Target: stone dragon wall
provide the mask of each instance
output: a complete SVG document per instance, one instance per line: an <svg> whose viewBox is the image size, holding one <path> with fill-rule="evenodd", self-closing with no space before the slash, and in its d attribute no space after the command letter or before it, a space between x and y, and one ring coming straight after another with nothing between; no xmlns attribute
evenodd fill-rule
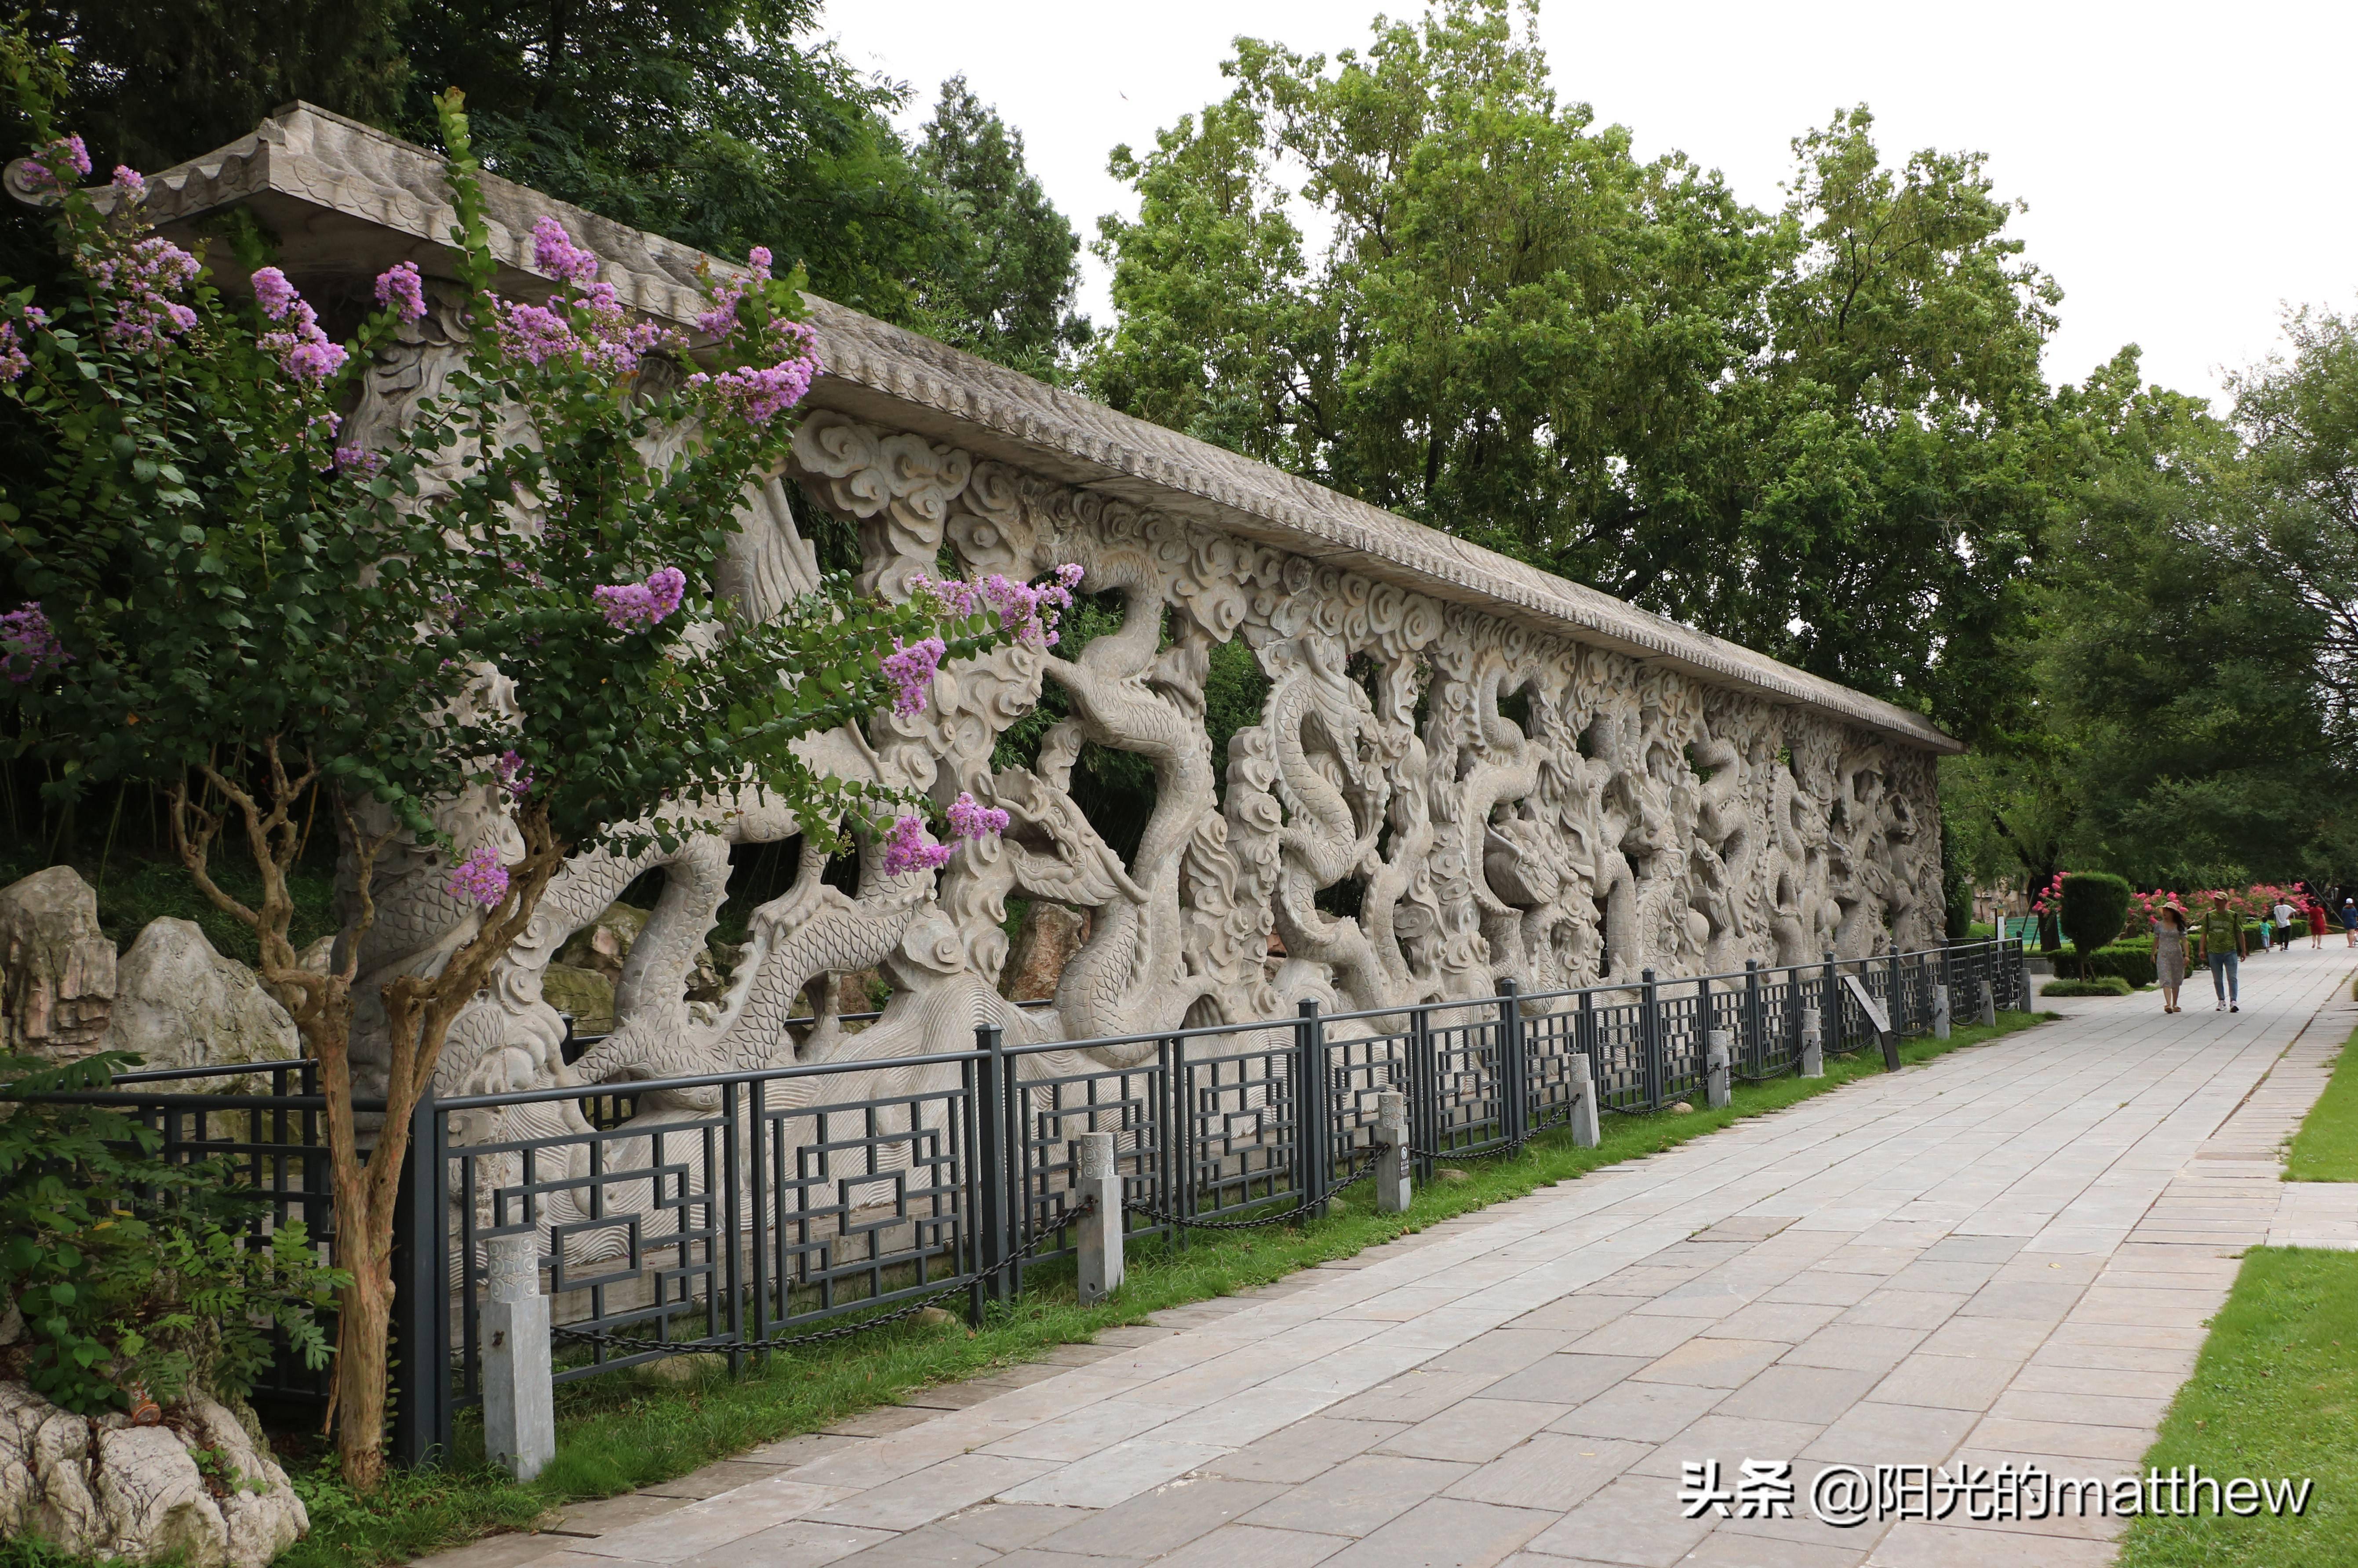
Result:
<svg viewBox="0 0 2358 1568"><path fill-rule="evenodd" d="M731 848L791 837L784 814L747 798L670 856L580 856L553 887L530 934L454 1031L439 1087L453 1093L957 1048L985 1022L1022 1041L1066 1041L1288 1013L1303 997L1353 1010L1489 994L1503 977L1536 991L1656 970L1666 977L1931 944L1941 921L1934 756L1957 745L1919 717L1227 451L1126 416L823 300L810 301L826 374L795 446L795 471L752 489L724 589L758 615L774 614L817 576L791 487L859 527L866 588L893 595L946 554L967 571L1032 575L1076 560L1120 622L1068 656L1014 648L943 672L925 712L817 739L806 749L817 765L950 798L962 788L1011 812L1003 841L966 845L943 871L887 879L874 857L836 875L808 850L788 892L761 908L722 1000L689 1003L685 982L725 895ZM452 211L435 154L301 103L226 146L151 177L144 214L165 234L202 245L211 215L243 207L278 237L282 265L311 298L364 300L368 278L399 259L447 278ZM533 269L532 222L551 214L598 254L625 308L685 330L703 303L699 278L730 265L494 178L484 182L501 292L532 298L550 283ZM565 939L659 860L665 888L617 984L617 1031L570 1068L540 978ZM415 852L381 868L363 978L438 961L475 915L441 891L438 864ZM998 995L1010 898L1048 899L1091 911L1090 934L1046 1008L1019 1011ZM460 351L444 306L377 361L347 429L378 442L447 377ZM1153 773L1152 807L1134 853L1116 853L1070 791L1084 745L1135 753ZM1211 650L1241 640L1269 683L1260 717L1215 756L1205 720ZM895 989L881 1021L855 1033L833 1023L834 979L881 964ZM1000 739L1055 688L1068 717L1046 727L1029 766L993 766ZM462 800L445 817L462 848L509 831L489 801ZM811 988L823 1022L788 1029Z"/></svg>
<svg viewBox="0 0 2358 1568"><path fill-rule="evenodd" d="M552 889L547 910L492 993L460 1024L443 1074L446 1093L530 1087L564 1076L537 974L562 942L650 864L666 865L666 888L625 972L615 1033L570 1071L583 1079L654 1078L855 1054L870 1061L961 1046L987 1021L1018 1040L1078 1040L1286 1015L1304 997L1349 1011L1493 994L1503 977L1540 991L1657 972L1680 975L1926 946L1938 940L1941 905L1932 758L1924 751L1816 713L1577 643L824 409L800 428L794 453L806 494L860 526L863 588L898 597L947 551L966 572L1035 576L1067 559L1085 568L1084 591L1120 597L1120 623L1069 657L1012 647L941 673L925 712L826 738L812 753L838 770L949 798L963 789L1011 813L1003 841L969 843L943 871L888 879L865 863L852 894L826 884L822 857L806 854L795 886L753 914L752 942L717 1009L679 1000L726 890L729 848L791 834L783 814L748 807L670 856L584 857ZM1045 1010L1017 1010L998 998L1009 898L1047 899L1092 911L1091 934ZM1152 810L1127 861L1091 824L1069 790L1084 743L1138 754L1153 771ZM783 489L752 497L736 591L772 613L816 572ZM411 963L462 915L422 864L387 878L377 961ZM1270 682L1260 718L1214 757L1204 687L1213 645L1240 638ZM860 1034L784 1028L809 986L874 965L895 987L882 1021ZM1039 704L1045 685L1061 691L1067 717L1046 728L1031 767L992 765L1001 737Z"/></svg>

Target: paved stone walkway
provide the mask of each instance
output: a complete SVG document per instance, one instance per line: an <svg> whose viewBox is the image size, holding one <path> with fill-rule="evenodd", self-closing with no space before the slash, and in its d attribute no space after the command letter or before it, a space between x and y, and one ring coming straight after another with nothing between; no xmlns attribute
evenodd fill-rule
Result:
<svg viewBox="0 0 2358 1568"><path fill-rule="evenodd" d="M996 1379L948 1388L635 1495L570 1509L548 1534L499 1538L435 1560L436 1568L1463 1568L1701 1564L1749 1568L2103 1563L2114 1551L2101 1523L1830 1528L1809 1517L1807 1485L1821 1466L2034 1457L2050 1472L2118 1476L2139 1458L2232 1279L2238 1249L2264 1240L2358 1245L2358 1188L2326 1194L2277 1182L2276 1149L2323 1085L2322 1063L2353 1023L2348 949L2258 958L2244 968L2244 1011L2194 1011L2167 1018L2153 996L2056 1003L2067 1021L1853 1087L1658 1155L1552 1187L1245 1296L1182 1309ZM1683 1464L1716 1458L1729 1485L1746 1460L1791 1460L1801 1491L1794 1519L1684 1519L1678 1498Z"/></svg>

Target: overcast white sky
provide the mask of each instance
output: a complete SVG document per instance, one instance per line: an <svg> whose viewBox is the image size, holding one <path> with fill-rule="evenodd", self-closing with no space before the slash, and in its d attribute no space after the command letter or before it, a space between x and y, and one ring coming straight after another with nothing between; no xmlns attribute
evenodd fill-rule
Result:
<svg viewBox="0 0 2358 1568"><path fill-rule="evenodd" d="M2353 190L2353 68L2358 68L2358 6L2278 0L2203 5L1999 0L1946 5L1808 0L1636 4L1543 0L1540 28L1560 94L1631 128L1641 157L1674 148L1724 172L1741 199L1767 209L1781 204L1793 136L1855 102L1871 105L1887 161L1924 146L1987 151L1998 194L2029 201L2015 230L2066 293L2046 367L2051 380L2077 380L2127 341L2141 344L2148 380L2215 397L2223 373L2272 351L2283 303L2358 304L2358 190ZM1374 14L1420 15L1416 0L1180 0L1180 4L1081 4L1067 0L834 0L823 18L852 62L914 87L905 125L922 122L944 78L958 71L1025 136L1031 168L1088 240L1100 212L1133 210L1129 190L1106 176L1106 154L1118 142L1150 146L1156 131L1227 92L1218 68L1238 33L1325 52L1364 44ZM1100 323L1110 317L1102 266L1088 257L1085 306Z"/></svg>

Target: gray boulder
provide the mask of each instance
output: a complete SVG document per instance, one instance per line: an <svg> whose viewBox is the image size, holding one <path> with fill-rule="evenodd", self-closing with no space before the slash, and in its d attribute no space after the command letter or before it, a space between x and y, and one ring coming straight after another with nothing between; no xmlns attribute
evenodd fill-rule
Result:
<svg viewBox="0 0 2358 1568"><path fill-rule="evenodd" d="M227 1408L200 1396L173 1409L167 1425L134 1426L120 1411L91 1419L61 1410L22 1384L0 1382L0 1538L38 1537L70 1555L146 1563L175 1560L193 1568L261 1568L308 1531L308 1514L283 1471Z"/></svg>
<svg viewBox="0 0 2358 1568"><path fill-rule="evenodd" d="M207 1065L282 1060L299 1054L299 1037L287 1011L265 988L252 968L219 954L195 923L167 917L152 921L121 959L106 1045L140 1054L148 1067Z"/></svg>
<svg viewBox="0 0 2358 1568"><path fill-rule="evenodd" d="M0 1049L63 1063L101 1050L106 1035L118 978L115 947L98 925L94 891L69 866L52 866L0 889Z"/></svg>

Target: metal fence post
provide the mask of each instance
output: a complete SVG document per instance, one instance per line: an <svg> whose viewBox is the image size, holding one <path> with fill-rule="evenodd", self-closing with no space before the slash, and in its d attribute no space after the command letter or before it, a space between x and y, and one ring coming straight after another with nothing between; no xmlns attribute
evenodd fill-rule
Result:
<svg viewBox="0 0 2358 1568"><path fill-rule="evenodd" d="M1435 1044L1433 1040L1430 1010L1424 1006L1412 1009L1412 1033L1410 1043L1409 1114L1411 1145L1428 1152L1417 1159L1417 1179L1430 1183L1435 1162L1431 1152L1440 1150L1442 1122Z"/></svg>
<svg viewBox="0 0 2358 1568"><path fill-rule="evenodd" d="M716 1227L720 1229L720 1260L711 1259L712 1242L707 1241L707 1260L724 1264L727 1296L723 1310L730 1344L727 1356L731 1377L741 1374L744 1365L744 1270L742 1224L746 1212L743 1190L741 1127L739 1116L741 1085L721 1085L723 1124L721 1130L723 1169L719 1213L715 1214Z"/></svg>
<svg viewBox="0 0 2358 1568"><path fill-rule="evenodd" d="M1502 1131L1510 1141L1520 1142L1525 1135L1529 1114L1529 1090L1518 982L1510 977L1498 981L1500 1000L1499 1016L1499 1056Z"/></svg>
<svg viewBox="0 0 2358 1568"><path fill-rule="evenodd" d="M1006 1301L1011 1293L1004 1265L1011 1251L1008 1224L1011 1207L1009 1177L1007 1107L1009 1100L1008 1065L1000 1026L988 1024L976 1027L975 1049L983 1054L977 1107L978 1165L976 1186L977 1226L979 1247L977 1270L986 1275L982 1296L990 1301Z"/></svg>
<svg viewBox="0 0 2358 1568"><path fill-rule="evenodd" d="M1750 1076L1756 1079L1766 1077L1765 1022L1759 960L1748 957L1746 961L1746 992L1743 1011L1743 1028Z"/></svg>
<svg viewBox="0 0 2358 1568"><path fill-rule="evenodd" d="M1889 988L1890 999L1889 1012L1894 1033L1905 1033L1912 1021L1906 999L1907 994L1902 957L1895 948L1889 958Z"/></svg>
<svg viewBox="0 0 2358 1568"><path fill-rule="evenodd" d="M1323 1022L1316 999L1304 999L1299 1002L1296 1033L1295 1087L1297 1201L1306 1205L1322 1202L1328 1194L1331 1173L1328 1163L1327 1134L1326 1054Z"/></svg>
<svg viewBox="0 0 2358 1568"><path fill-rule="evenodd" d="M1157 1114L1163 1119L1162 1191L1155 1195L1157 1206L1172 1215L1187 1213L1182 1189L1191 1187L1192 1155L1184 1068L1184 1038L1166 1036L1157 1048L1165 1087ZM1185 1226L1169 1225L1167 1244L1176 1250L1185 1250L1187 1237Z"/></svg>
<svg viewBox="0 0 2358 1568"><path fill-rule="evenodd" d="M411 1469L434 1465L448 1452L449 1414L447 1328L448 1299L444 1142L437 1098L429 1082L413 1108L396 1212L392 1264L395 1285L389 1371L395 1385L394 1459ZM354 1227L339 1226L349 1235Z"/></svg>
<svg viewBox="0 0 2358 1568"><path fill-rule="evenodd" d="M1643 1053L1646 1102L1649 1110L1659 1110L1664 1102L1664 1066L1658 989L1655 970L1647 968L1641 971L1640 1037Z"/></svg>
<svg viewBox="0 0 2358 1568"><path fill-rule="evenodd" d="M1829 949L1824 956L1823 1000L1821 1010L1821 1049L1830 1049L1839 1054L1846 1044L1845 1009L1841 992L1836 954Z"/></svg>

